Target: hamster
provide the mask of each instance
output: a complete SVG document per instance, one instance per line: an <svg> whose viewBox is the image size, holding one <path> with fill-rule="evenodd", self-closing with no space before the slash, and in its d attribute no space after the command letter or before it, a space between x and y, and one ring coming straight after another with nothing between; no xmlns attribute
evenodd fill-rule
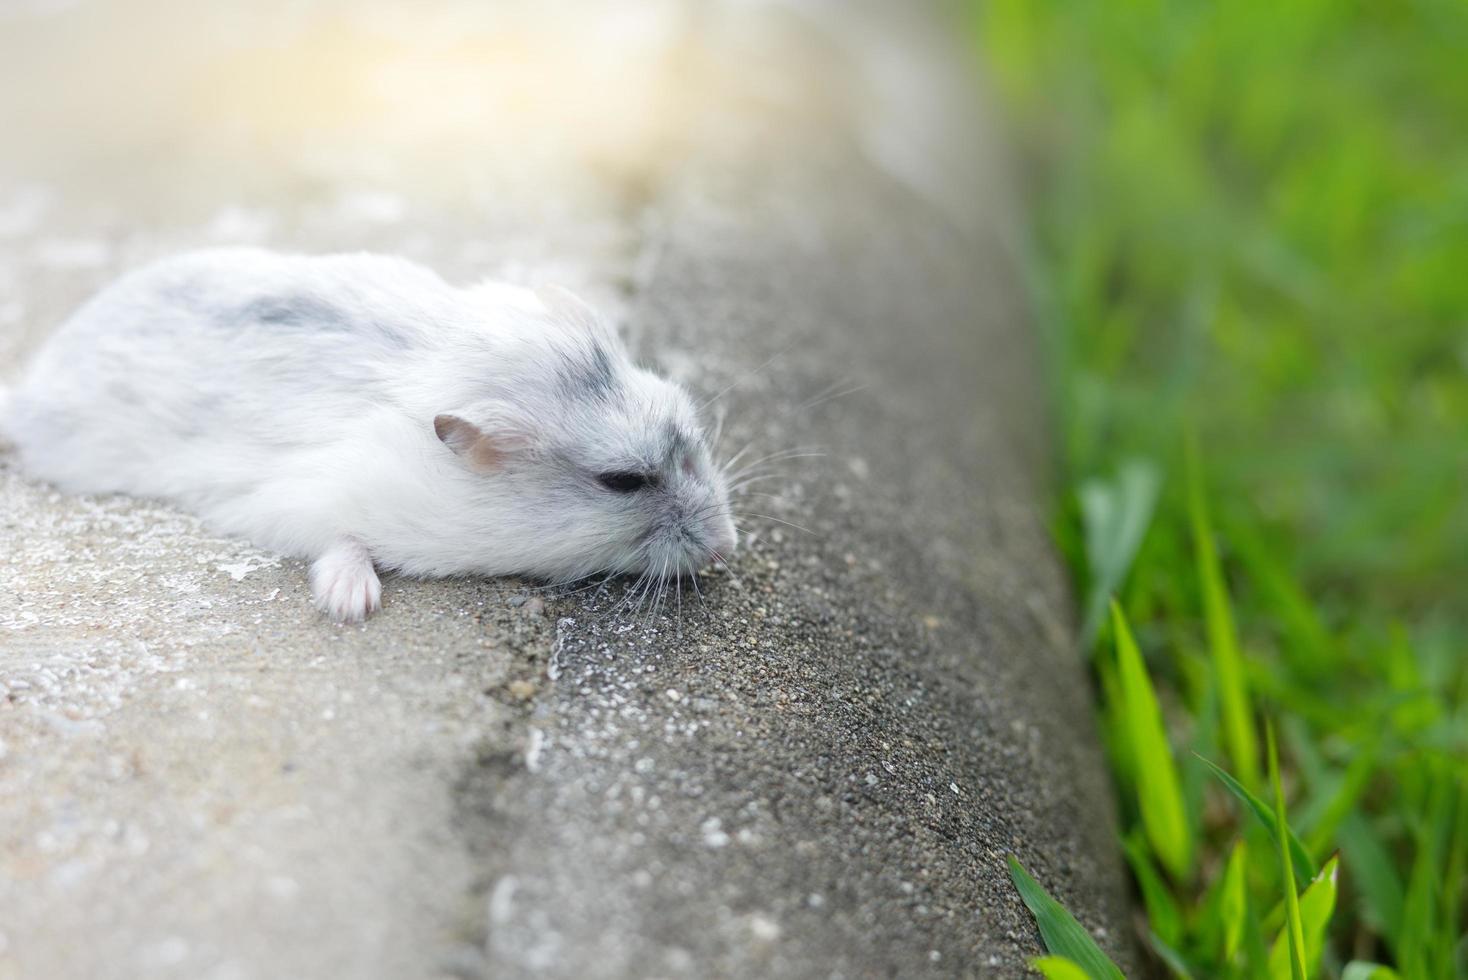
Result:
<svg viewBox="0 0 1468 980"><path fill-rule="evenodd" d="M714 461L691 399L681 387L633 364L619 336L584 303L562 290L530 291L498 283L457 289L428 269L402 259L368 254L308 256L231 248L184 254L123 277L82 307L42 347L11 394L3 424L26 471L68 492L121 493L171 500L193 511L214 528L270 550L310 560L309 582L315 606L338 621L361 621L381 606L380 568L414 576L521 575L562 583L598 573L681 577L729 556L738 543L724 474Z"/></svg>

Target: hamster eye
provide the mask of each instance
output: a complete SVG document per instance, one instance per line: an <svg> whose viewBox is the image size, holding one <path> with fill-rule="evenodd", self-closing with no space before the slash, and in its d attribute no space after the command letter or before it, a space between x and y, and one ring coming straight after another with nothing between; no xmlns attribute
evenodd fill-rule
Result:
<svg viewBox="0 0 1468 980"><path fill-rule="evenodd" d="M599 482L608 489L618 493L632 493L657 484L656 477L648 474L633 472L610 472L598 475Z"/></svg>

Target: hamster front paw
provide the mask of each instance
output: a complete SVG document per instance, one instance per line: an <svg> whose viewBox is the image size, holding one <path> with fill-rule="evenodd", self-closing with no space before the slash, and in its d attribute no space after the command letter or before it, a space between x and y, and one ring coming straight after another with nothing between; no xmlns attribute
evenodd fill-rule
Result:
<svg viewBox="0 0 1468 980"><path fill-rule="evenodd" d="M310 571L310 585L315 606L336 621L344 623L361 621L381 607L381 586L369 553L359 542L345 537L333 545L313 562Z"/></svg>

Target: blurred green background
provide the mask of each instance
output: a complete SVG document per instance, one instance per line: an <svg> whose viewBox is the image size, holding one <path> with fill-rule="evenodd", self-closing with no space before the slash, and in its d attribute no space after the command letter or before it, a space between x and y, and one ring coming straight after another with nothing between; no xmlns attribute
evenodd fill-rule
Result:
<svg viewBox="0 0 1468 980"><path fill-rule="evenodd" d="M1279 922L1283 877L1260 830L1191 753L1217 761L1266 799L1263 724L1278 728L1288 817L1317 864L1341 851L1340 889L1319 970L1334 977L1353 959L1394 964L1404 977L1468 976L1463 897L1468 846L1468 226L1468 4L1455 0L1141 2L993 0L972 7L982 58L1008 121L1031 217L1028 272L1048 349L1063 487L1056 531L1074 566L1093 635L1105 730L1157 958L1192 976L1265 975L1256 953L1222 944L1218 888L1231 847L1249 842L1249 915L1267 940ZM1148 887L1165 847L1147 827L1104 608L1110 592L1118 592L1156 686L1185 800L1187 844ZM1211 567L1226 595L1208 597Z"/></svg>

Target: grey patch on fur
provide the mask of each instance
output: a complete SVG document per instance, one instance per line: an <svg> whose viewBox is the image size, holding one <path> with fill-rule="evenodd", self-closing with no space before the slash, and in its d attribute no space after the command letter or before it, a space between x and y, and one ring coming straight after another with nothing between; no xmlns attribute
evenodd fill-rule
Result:
<svg viewBox="0 0 1468 980"><path fill-rule="evenodd" d="M565 363L558 380L558 389L566 398L602 401L609 400L616 388L614 363L610 354L602 344L594 341L583 351L578 351L585 355L584 359L576 359L568 354L562 356Z"/></svg>
<svg viewBox="0 0 1468 980"><path fill-rule="evenodd" d="M280 326L310 326L326 329L341 329L349 326L350 322L336 306L307 295L264 297L252 300L238 309L237 316L240 321Z"/></svg>
<svg viewBox="0 0 1468 980"><path fill-rule="evenodd" d="M407 348L409 341L401 329L374 319L364 322L355 319L336 305L308 294L268 296L252 300L237 309L234 314L239 322L279 328L297 328L336 333L355 333L400 349Z"/></svg>
<svg viewBox="0 0 1468 980"><path fill-rule="evenodd" d="M669 467L676 465L685 455L693 451L698 444L698 440L682 430L676 422L669 421L665 424L662 436L662 440L665 447L665 458Z"/></svg>

